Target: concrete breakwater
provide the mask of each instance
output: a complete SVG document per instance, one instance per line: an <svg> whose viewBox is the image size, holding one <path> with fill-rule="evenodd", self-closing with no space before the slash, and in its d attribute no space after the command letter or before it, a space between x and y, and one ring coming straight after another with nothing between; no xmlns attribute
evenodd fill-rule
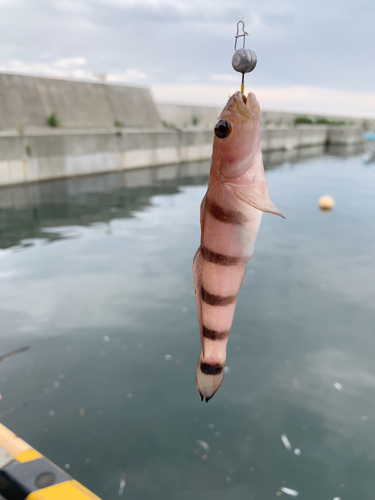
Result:
<svg viewBox="0 0 375 500"><path fill-rule="evenodd" d="M207 129L183 130L125 130L121 132L114 130L110 131L84 130L78 131L58 130L41 133L37 132L20 135L14 132L0 134L0 186L62 178L153 166L195 161L209 159L212 153L213 132ZM262 129L261 144L263 152L285 150L330 144L354 145L364 141L362 131L355 127L345 127L345 133L329 127L306 126L286 129Z"/></svg>
<svg viewBox="0 0 375 500"><path fill-rule="evenodd" d="M194 161L210 157L212 146L212 131L205 131L144 130L110 131L85 131L55 131L47 133L34 133L21 136L13 133L0 135L0 185L38 181L99 173L157 165Z"/></svg>
<svg viewBox="0 0 375 500"><path fill-rule="evenodd" d="M212 153L213 127L216 121L217 109L209 107L165 105L156 106L148 89L98 83L73 81L0 73L0 186L108 172L209 159ZM284 150L329 144L353 145L363 142L363 131L358 121L353 126L337 127L319 125L289 126L268 126L262 128L261 145L263 152ZM183 126L163 127L162 122L169 118L184 120ZM54 127L46 127L50 116L54 116Z"/></svg>
<svg viewBox="0 0 375 500"><path fill-rule="evenodd" d="M203 127L212 127L221 109L220 107L206 106L198 106L177 104L157 103L157 110L163 122L182 128L196 124ZM261 109L261 127L266 128L285 127L289 128L295 126L296 119L303 117L309 119L315 123L319 120L334 122L341 122L365 129L375 129L375 119L371 118L331 115L329 114L285 112L281 111L272 111Z"/></svg>

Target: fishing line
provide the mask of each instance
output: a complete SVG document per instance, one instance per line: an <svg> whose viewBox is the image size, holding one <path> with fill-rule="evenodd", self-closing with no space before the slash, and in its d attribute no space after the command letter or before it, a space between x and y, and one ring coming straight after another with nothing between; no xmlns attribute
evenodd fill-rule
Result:
<svg viewBox="0 0 375 500"><path fill-rule="evenodd" d="M22 347L9 352L7 354L0 356L0 362L14 355L21 353L30 349L30 346L24 346L26 347Z"/></svg>
<svg viewBox="0 0 375 500"><path fill-rule="evenodd" d="M243 20L250 16L254 11L250 11L250 13L245 16L244 16L245 0L242 0L241 16L240 20Z"/></svg>
<svg viewBox="0 0 375 500"><path fill-rule="evenodd" d="M0 418L1 418L22 408L26 407L30 404L52 393L56 392L57 388L53 388L55 389L50 389L39 394L27 400L0 413Z"/></svg>

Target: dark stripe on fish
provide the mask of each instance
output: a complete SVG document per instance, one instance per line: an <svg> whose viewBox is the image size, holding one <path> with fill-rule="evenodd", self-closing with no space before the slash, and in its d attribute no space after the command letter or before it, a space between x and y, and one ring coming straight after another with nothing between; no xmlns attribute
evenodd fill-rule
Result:
<svg viewBox="0 0 375 500"><path fill-rule="evenodd" d="M220 332L219 331L211 330L207 328L203 325L202 329L203 337L212 340L216 341L217 340L225 340L229 335L229 330Z"/></svg>
<svg viewBox="0 0 375 500"><path fill-rule="evenodd" d="M223 370L223 366L219 364L210 364L202 362L201 361L200 368L202 373L206 375L216 375L220 374Z"/></svg>
<svg viewBox="0 0 375 500"><path fill-rule="evenodd" d="M226 210L221 207L208 199L206 201L206 207L211 215L216 219L224 223L232 224L237 225L244 225L247 221L246 217L242 213L230 210Z"/></svg>
<svg viewBox="0 0 375 500"><path fill-rule="evenodd" d="M207 292L201 285L201 297L204 302L212 306L226 306L235 302L237 297L237 295L228 296L224 297L218 295L214 295Z"/></svg>
<svg viewBox="0 0 375 500"><path fill-rule="evenodd" d="M213 252L207 248L203 246L201 246L201 252L203 259L214 264L225 266L233 266L239 264L241 261L241 259L237 257L233 257Z"/></svg>

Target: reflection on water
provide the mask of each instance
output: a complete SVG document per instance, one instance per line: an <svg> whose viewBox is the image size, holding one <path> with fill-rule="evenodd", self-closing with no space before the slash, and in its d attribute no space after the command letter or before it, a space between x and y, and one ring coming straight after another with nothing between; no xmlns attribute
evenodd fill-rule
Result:
<svg viewBox="0 0 375 500"><path fill-rule="evenodd" d="M35 237L52 241L61 237L59 232L45 230L50 227L77 225L87 225L100 222L108 222L114 218L132 217L133 212L145 209L150 206L152 196L156 194L165 195L178 193L180 185L199 185L207 183L210 165L210 161L198 162L126 171L88 177L83 177L0 188L0 248L7 248L17 245L28 246ZM266 171L287 163L293 165L299 162L321 156L326 152L334 156L347 156L364 152L363 144L353 146L318 146L287 151L278 150L264 153L263 158Z"/></svg>
<svg viewBox="0 0 375 500"><path fill-rule="evenodd" d="M375 148L373 147L364 155L363 160L365 164L374 164L375 162Z"/></svg>
<svg viewBox="0 0 375 500"><path fill-rule="evenodd" d="M152 196L157 194L165 195L178 193L181 182L187 185L200 185L207 182L210 162L206 161L180 165L170 165L162 167L141 169L88 177L74 178L45 183L9 187L0 190L0 248L5 248L33 238L45 238L49 240L60 238L57 233L44 230L49 227L79 225L86 226L93 223L107 223L112 219L132 217L133 212L143 210L150 206Z"/></svg>
<svg viewBox="0 0 375 500"><path fill-rule="evenodd" d="M27 406L1 417L2 422L106 500L118 498L121 479L127 474L123 498L240 500L246 498L266 500L298 491L300 499L370 499L374 493L375 374L374 357L375 292L373 287L375 239L375 166L364 165L360 156L340 157L337 152L317 157L318 150L266 154L266 174L273 201L287 217L285 221L265 213L252 260L238 302L228 348L228 371L220 390L208 404L201 404L194 380L200 345L191 269L192 258L199 243L199 205L206 188L209 162L152 169L8 188L0 191L0 314L1 355L29 344L30 349L0 362L0 414L49 390ZM329 194L337 201L334 211L323 214L316 208L320 195Z"/></svg>

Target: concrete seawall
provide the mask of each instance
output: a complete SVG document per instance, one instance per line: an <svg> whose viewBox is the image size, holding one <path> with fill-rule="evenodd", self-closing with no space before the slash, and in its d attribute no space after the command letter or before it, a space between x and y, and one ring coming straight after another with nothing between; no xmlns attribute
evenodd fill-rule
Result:
<svg viewBox="0 0 375 500"><path fill-rule="evenodd" d="M209 159L212 153L213 129L219 108L209 107L160 104L154 104L149 89L90 82L66 80L0 73L0 186L94 174ZM290 151L300 148L330 144L353 145L363 142L363 123L354 120L355 126L338 127L310 125L294 127L287 124L297 115L291 114L266 112L266 117L280 120L282 114L287 121L262 128L261 145L263 152ZM48 118L53 112L60 121L60 128L47 127ZM169 128L163 127L162 121L169 123Z"/></svg>
<svg viewBox="0 0 375 500"><path fill-rule="evenodd" d="M176 127L183 128L191 125L197 122L200 126L212 128L216 122L221 107L207 106L199 106L162 103L157 103L157 109L162 120L167 123L175 125ZM294 127L295 120L299 117L305 117L309 118L314 122L319 119L324 118L331 121L343 121L358 127L366 127L370 129L375 128L375 118L362 117L340 116L327 114L301 113L293 112L272 111L261 109L261 126L273 128L277 126L286 127Z"/></svg>
<svg viewBox="0 0 375 500"><path fill-rule="evenodd" d="M208 128L212 129L217 121L217 117L221 109L218 107L169 104L157 103L156 105L160 117L163 122L174 126L178 128L185 128L192 125L198 125L203 128Z"/></svg>
<svg viewBox="0 0 375 500"><path fill-rule="evenodd" d="M30 133L21 135L14 132L0 133L0 186L108 172L209 159L212 153L213 132L205 129L183 130L125 130L121 131L87 130L76 131L60 130ZM362 130L355 127L337 128L321 126L305 126L294 128L263 129L261 139L262 152L266 152L282 150L286 151L311 146L330 144L352 145L364 142Z"/></svg>
<svg viewBox="0 0 375 500"><path fill-rule="evenodd" d="M211 157L212 143L212 132L207 130L201 131L145 131L133 130L120 133L116 132L96 131L59 131L40 134L40 133L21 135L11 133L0 135L0 185L38 181L84 175L150 166L201 160Z"/></svg>

